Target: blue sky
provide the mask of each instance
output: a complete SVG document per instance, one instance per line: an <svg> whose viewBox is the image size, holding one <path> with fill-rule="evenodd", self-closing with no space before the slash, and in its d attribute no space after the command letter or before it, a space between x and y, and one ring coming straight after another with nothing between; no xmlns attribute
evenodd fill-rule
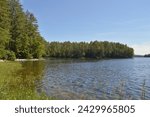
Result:
<svg viewBox="0 0 150 117"><path fill-rule="evenodd" d="M38 19L39 29L43 37L48 41L93 41L95 40L104 41L104 40L124 43L134 48L136 54L141 54L150 53L150 0L21 0L25 10L29 9L28 10L35 14L36 18Z"/></svg>

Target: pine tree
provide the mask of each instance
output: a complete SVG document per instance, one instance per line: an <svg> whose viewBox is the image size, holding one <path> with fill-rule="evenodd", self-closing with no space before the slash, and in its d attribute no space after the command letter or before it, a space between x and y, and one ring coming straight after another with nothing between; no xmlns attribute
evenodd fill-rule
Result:
<svg viewBox="0 0 150 117"><path fill-rule="evenodd" d="M11 34L10 49L15 52L17 58L38 58L42 57L45 52L45 43L44 39L43 39L38 31L38 26L37 21L33 14L28 11L26 13L24 12L22 7L18 0L9 0L11 15L11 31L10 29Z"/></svg>
<svg viewBox="0 0 150 117"><path fill-rule="evenodd" d="M10 30L10 19L9 15L10 17L9 6L7 0L1 0L0 3L0 58L1 58L5 59L6 57L7 52L8 54L8 50L7 50L9 45L10 37L10 32L9 34Z"/></svg>
<svg viewBox="0 0 150 117"><path fill-rule="evenodd" d="M9 30L10 28L10 21L9 17L10 13L9 15L9 9L8 5L7 0L4 0L0 1L0 48L1 48L5 49L8 45L10 38Z"/></svg>
<svg viewBox="0 0 150 117"><path fill-rule="evenodd" d="M26 45L25 42L26 44L26 39L27 37L26 32L24 26L25 28L25 23L26 19L25 14L23 11L22 7L19 2L19 0L9 0L10 9L11 13L10 18L11 16L11 28L10 32L11 34L10 49L16 53L17 58L25 58L26 56L26 51L24 46Z"/></svg>
<svg viewBox="0 0 150 117"><path fill-rule="evenodd" d="M48 56L53 57L71 58L93 58L97 59L106 58L129 58L133 57L134 53L134 50L126 45L118 43L108 42L105 41L105 42L94 41L94 42L91 41L90 43L80 42L81 43L74 42L70 43L72 42L54 42L49 43L48 52Z"/></svg>
<svg viewBox="0 0 150 117"><path fill-rule="evenodd" d="M28 38L28 42L29 42L28 46L29 50L28 56L34 58L38 58L42 57L43 54L45 54L45 42L43 38L41 36L38 30L38 27L37 20L33 14L28 11L26 13L27 22L26 23L26 30Z"/></svg>
<svg viewBox="0 0 150 117"><path fill-rule="evenodd" d="M38 26L37 21L33 14L27 11L26 14L23 10L22 6L19 1L20 0L1 0L0 3L0 59L14 59L16 55L17 58L38 58L42 57L45 53L47 42L43 39L38 30Z"/></svg>

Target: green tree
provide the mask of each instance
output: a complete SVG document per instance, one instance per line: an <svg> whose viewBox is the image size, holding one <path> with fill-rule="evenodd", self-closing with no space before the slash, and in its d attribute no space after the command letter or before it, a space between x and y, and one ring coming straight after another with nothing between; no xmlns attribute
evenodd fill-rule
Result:
<svg viewBox="0 0 150 117"><path fill-rule="evenodd" d="M5 56L9 55L8 49L9 49L10 33L10 25L11 27L10 22L10 16L9 5L7 0L1 0L0 3L0 59L4 59L8 57Z"/></svg>
<svg viewBox="0 0 150 117"><path fill-rule="evenodd" d="M49 43L48 50L47 54L48 53L49 55L47 56L54 57L71 58L80 58L84 57L89 58L94 58L98 59L105 58L128 58L133 57L134 53L134 50L126 45L118 43L109 42L105 41L105 42L94 41L94 42L87 43L83 42L78 42L80 43L74 42L63 42L65 43L53 42Z"/></svg>
<svg viewBox="0 0 150 117"><path fill-rule="evenodd" d="M16 55L17 58L37 58L42 57L45 53L45 40L43 39L38 31L38 26L37 21L33 14L28 11L25 13L23 10L22 6L19 2L19 0L9 0L11 15L11 28L10 32L11 32L10 50L14 51Z"/></svg>
<svg viewBox="0 0 150 117"><path fill-rule="evenodd" d="M38 27L37 20L33 14L28 11L26 13L26 27L25 27L27 35L26 46L27 49L28 47L27 52L27 57L30 58L39 58L43 56L44 54L45 56L46 43L44 39L43 39L38 31Z"/></svg>
<svg viewBox="0 0 150 117"><path fill-rule="evenodd" d="M10 17L11 19L11 27L10 31L11 35L10 48L10 50L14 51L17 57L18 58L22 58L26 57L26 53L27 49L26 51L25 48L27 41L27 36L25 28L26 19L25 12L24 14L23 9L20 3L19 4L19 0L9 0L9 4L11 13Z"/></svg>

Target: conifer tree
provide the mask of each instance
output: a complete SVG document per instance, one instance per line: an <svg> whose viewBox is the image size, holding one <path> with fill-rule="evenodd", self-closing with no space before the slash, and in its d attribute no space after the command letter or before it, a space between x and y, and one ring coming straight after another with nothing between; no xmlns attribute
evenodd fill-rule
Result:
<svg viewBox="0 0 150 117"><path fill-rule="evenodd" d="M7 0L1 0L0 3L0 59L4 59L8 57L5 55L9 54L8 50L9 46L10 36L10 16L9 5Z"/></svg>
<svg viewBox="0 0 150 117"><path fill-rule="evenodd" d="M9 0L11 15L11 28L10 32L11 34L10 49L15 52L17 58L38 58L42 57L45 52L45 50L44 39L43 39L38 31L38 26L37 21L33 14L28 11L26 13L24 12L22 7L18 0Z"/></svg>
<svg viewBox="0 0 150 117"><path fill-rule="evenodd" d="M11 34L10 49L16 53L16 57L19 58L24 58L26 57L26 53L25 46L27 42L26 39L27 37L25 29L25 23L26 19L25 14L23 11L22 7L19 2L19 0L9 0L10 9L11 13L10 17L11 19L11 28L10 32Z"/></svg>
<svg viewBox="0 0 150 117"><path fill-rule="evenodd" d="M44 40L41 36L38 30L38 27L37 20L33 14L28 11L26 13L27 22L26 20L26 30L28 38L28 50L29 48L28 53L29 51L28 56L31 57L36 58L40 58L44 53L45 55L45 45Z"/></svg>

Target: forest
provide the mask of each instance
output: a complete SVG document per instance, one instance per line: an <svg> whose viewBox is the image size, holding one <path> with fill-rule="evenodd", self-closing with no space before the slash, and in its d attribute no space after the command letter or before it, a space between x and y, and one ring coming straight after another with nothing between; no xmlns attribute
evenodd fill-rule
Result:
<svg viewBox="0 0 150 117"><path fill-rule="evenodd" d="M37 20L33 13L32 13L28 11L25 12L22 6L19 1L20 0L1 0L0 3L0 59L9 60L15 60L16 58L21 59L26 59L39 58L47 56L47 57L72 58L94 58L98 59L103 58L128 58L133 57L134 53L134 50L126 45L118 43L110 42L105 41L105 42L96 41L86 42L54 42L47 42L41 35L39 31L38 26Z"/></svg>
<svg viewBox="0 0 150 117"><path fill-rule="evenodd" d="M49 43L47 50L47 54L49 57L64 58L94 58L98 59L105 58L128 58L133 57L134 53L134 50L126 45L118 43L103 41L105 42L95 41L91 41L90 43L86 42L71 42L67 41L69 42L53 42Z"/></svg>
<svg viewBox="0 0 150 117"><path fill-rule="evenodd" d="M46 43L42 36L40 34L38 30L38 26L37 21L33 14L28 11L24 12L24 11L21 4L20 4L19 0L0 0L0 59L4 59L13 60L16 58L38 58L42 57L45 53L45 43Z"/></svg>
<svg viewBox="0 0 150 117"><path fill-rule="evenodd" d="M143 56L145 57L150 57L150 54L146 54L146 55Z"/></svg>

